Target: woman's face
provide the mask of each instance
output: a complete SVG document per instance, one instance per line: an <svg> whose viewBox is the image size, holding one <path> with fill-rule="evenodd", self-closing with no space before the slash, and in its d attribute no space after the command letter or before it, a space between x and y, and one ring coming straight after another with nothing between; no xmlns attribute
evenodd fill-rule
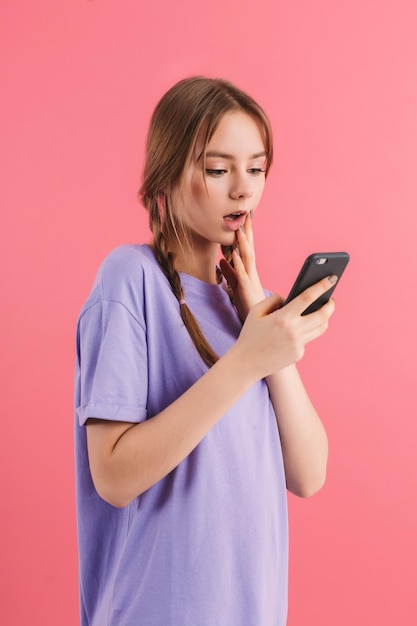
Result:
<svg viewBox="0 0 417 626"><path fill-rule="evenodd" d="M265 170L267 159L264 142L256 122L246 113L239 111L225 114L207 146L204 163L203 155L199 153L186 174L185 183L180 193L178 188L174 189L173 198L174 212L180 216L189 234L195 250L215 244L234 245L236 232L244 223L249 214L255 210L261 198L265 183Z"/></svg>

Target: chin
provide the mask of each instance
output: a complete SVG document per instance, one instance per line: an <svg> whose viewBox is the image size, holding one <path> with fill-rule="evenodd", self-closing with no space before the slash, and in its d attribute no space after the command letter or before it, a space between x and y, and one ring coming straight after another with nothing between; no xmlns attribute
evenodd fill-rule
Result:
<svg viewBox="0 0 417 626"><path fill-rule="evenodd" d="M225 233L225 235L220 238L219 244L222 246L233 246L233 248L236 244L236 233L234 232L228 232L230 233Z"/></svg>

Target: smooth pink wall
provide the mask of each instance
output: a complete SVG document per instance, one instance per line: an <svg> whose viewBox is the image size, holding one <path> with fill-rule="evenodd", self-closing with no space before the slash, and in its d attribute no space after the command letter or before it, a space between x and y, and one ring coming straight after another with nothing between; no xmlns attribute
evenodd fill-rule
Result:
<svg viewBox="0 0 417 626"><path fill-rule="evenodd" d="M329 431L331 450L327 487L309 502L290 497L291 542L289 626L412 626L416 619L417 438L416 373L417 89L417 4L413 1L320 0L204 3L189 0L144 2L140 0L52 1L3 0L0 6L1 86L0 144L1 148L2 266L2 387L1 454L2 500L0 589L2 597L1 622L11 626L73 626L78 622L72 428L72 386L75 319L101 260L116 244L148 239L146 214L136 201L147 121L157 99L174 81L196 72L227 77L252 93L268 110L275 130L277 156L263 204L256 217L259 267L266 286L285 295L306 253L331 249L347 249L353 260L335 295L338 307L327 336L309 348L300 368Z"/></svg>

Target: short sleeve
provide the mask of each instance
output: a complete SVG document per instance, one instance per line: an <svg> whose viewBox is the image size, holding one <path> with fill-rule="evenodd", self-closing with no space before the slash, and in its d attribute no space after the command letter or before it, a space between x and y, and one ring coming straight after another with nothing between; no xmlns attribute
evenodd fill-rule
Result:
<svg viewBox="0 0 417 626"><path fill-rule="evenodd" d="M78 322L77 337L77 358L78 396L76 400L76 411L80 425L84 425L88 418L95 418L136 423L146 419L147 413L148 370L147 361L146 329L121 302L103 301L94 304L83 313Z"/></svg>

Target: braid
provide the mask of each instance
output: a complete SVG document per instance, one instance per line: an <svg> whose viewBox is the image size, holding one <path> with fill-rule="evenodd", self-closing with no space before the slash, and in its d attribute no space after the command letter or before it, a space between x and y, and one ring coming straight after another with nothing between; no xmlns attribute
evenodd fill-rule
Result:
<svg viewBox="0 0 417 626"><path fill-rule="evenodd" d="M198 352L205 363L210 367L217 361L219 357L213 350L202 333L197 321L188 306L184 300L184 294L179 274L175 268L174 262L175 258L174 253L168 249L165 233L164 234L158 210L151 211L151 224L154 235L154 249L157 260L161 268L169 282L172 290L179 303L181 317L186 328ZM157 212L158 218L154 219Z"/></svg>
<svg viewBox="0 0 417 626"><path fill-rule="evenodd" d="M221 248L224 258L233 266L232 263L232 253L235 247L236 246L228 246L222 245Z"/></svg>

